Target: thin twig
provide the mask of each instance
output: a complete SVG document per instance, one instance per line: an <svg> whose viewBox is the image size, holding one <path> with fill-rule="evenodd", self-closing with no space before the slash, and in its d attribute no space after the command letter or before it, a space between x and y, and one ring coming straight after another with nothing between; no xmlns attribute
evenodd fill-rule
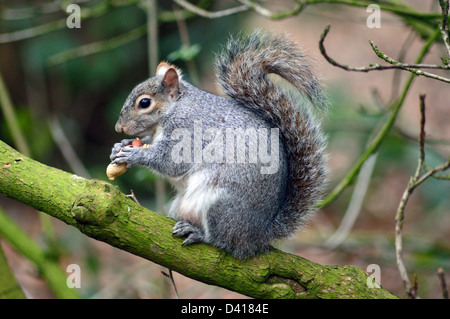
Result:
<svg viewBox="0 0 450 319"><path fill-rule="evenodd" d="M421 115L420 126L419 145L420 153L417 167L413 177L411 177L401 199L396 213L395 222L395 242L397 265L407 295L413 298L417 298L417 291L413 285L411 285L406 268L403 255L403 250L402 233L404 218L404 213L407 201L415 189L428 178L438 171L443 171L450 167L450 159L445 163L426 172L424 175L420 176L424 164L425 158L424 144L425 138L425 95L420 95L420 111Z"/></svg>
<svg viewBox="0 0 450 319"><path fill-rule="evenodd" d="M145 3L147 7L146 9L147 17L147 39L148 59L149 77L153 76L156 72L156 70L159 60L159 49L158 42L159 38L158 13L158 8L156 0L146 0Z"/></svg>
<svg viewBox="0 0 450 319"><path fill-rule="evenodd" d="M450 180L450 173L445 175L436 174L436 172L432 172L433 178L443 180ZM428 167L424 164L424 165L423 169L428 172L432 171L434 169L432 169Z"/></svg>
<svg viewBox="0 0 450 319"><path fill-rule="evenodd" d="M393 64L390 66L379 66L378 70L396 69L396 68L408 71L417 75L421 75L430 78L445 82L450 84L450 79L427 72L418 69L420 68L439 69L443 69L450 70L450 65L443 65L421 64L410 64L402 63L388 56L379 50L373 41L369 41L372 48L377 55L379 57L390 64Z"/></svg>
<svg viewBox="0 0 450 319"><path fill-rule="evenodd" d="M168 267L169 272L168 274L163 271L161 271L162 274L168 278L169 278L174 288L175 295L177 299L180 299L177 288L175 284L175 283L172 270L169 268Z"/></svg>
<svg viewBox="0 0 450 319"><path fill-rule="evenodd" d="M179 299L179 296L175 281L174 280L172 270L169 268L167 268L169 274L166 274L166 273L162 271L161 273L169 278L173 286L176 297ZM130 190L130 194L126 196L134 201L138 204L141 205L138 200L133 190Z"/></svg>
<svg viewBox="0 0 450 319"><path fill-rule="evenodd" d="M177 24L180 36L181 44L182 42L182 47L186 48L190 48L191 46L189 34L185 20L179 9L174 9L175 16L177 17ZM186 64L193 84L199 87L200 83L200 78L198 73L198 69L194 59L186 60Z"/></svg>
<svg viewBox="0 0 450 319"><path fill-rule="evenodd" d="M414 274L413 276L414 282L409 293L409 297L413 299L417 299L419 298L418 293L418 279L417 274Z"/></svg>
<svg viewBox="0 0 450 319"><path fill-rule="evenodd" d="M407 187L404 192L398 207L395 219L395 242L397 265L406 293L411 297L417 297L417 295L413 293L413 288L411 285L406 268L403 256L403 248L402 233L404 217L404 210L409 197L415 188L417 179L419 178L425 155L423 150L425 133L425 95L420 95L420 110L421 116L420 125L419 144L420 154L415 174L410 180Z"/></svg>
<svg viewBox="0 0 450 319"><path fill-rule="evenodd" d="M296 0L297 4L293 9L285 11L277 12L273 12L263 7L257 3L253 1L249 0L238 0L238 1L247 6L252 8L254 11L263 16L270 19L275 20L280 20L285 18L294 16L298 14L304 9L305 5L304 1Z"/></svg>
<svg viewBox="0 0 450 319"><path fill-rule="evenodd" d="M129 198L131 199L138 204L141 205L138 200L133 190L131 188L130 192L131 193L125 196Z"/></svg>
<svg viewBox="0 0 450 319"><path fill-rule="evenodd" d="M439 172L447 170L450 166L450 157L446 162L429 170L417 180L415 187L419 186L421 184L427 179L431 176L432 176L435 178L437 172Z"/></svg>
<svg viewBox="0 0 450 319"><path fill-rule="evenodd" d="M445 273L442 267L440 267L437 272L438 277L440 281L441 288L443 297L445 299L449 299L449 294L447 288L447 286L445 278Z"/></svg>
<svg viewBox="0 0 450 319"><path fill-rule="evenodd" d="M335 233L329 237L325 243L326 247L331 250L336 248L345 240L354 224L361 210L361 207L366 194L374 167L376 162L377 154L372 154L362 167L357 179L351 199L343 219Z"/></svg>
<svg viewBox="0 0 450 319"><path fill-rule="evenodd" d="M327 25L322 33L320 37L319 44L319 48L321 53L327 61L331 64L335 66L343 69L347 71L366 72L368 72L374 70L380 70L381 65L375 64L371 65L367 67L354 67L346 65L339 63L332 58L328 55L324 46L324 42L325 38L329 32L331 26Z"/></svg>
<svg viewBox="0 0 450 319"><path fill-rule="evenodd" d="M420 98L420 125L419 144L419 148L420 152L418 166L415 173L414 178L416 180L419 178L421 169L423 166L425 159L424 142L425 144L425 95L421 94L419 98Z"/></svg>
<svg viewBox="0 0 450 319"><path fill-rule="evenodd" d="M75 174L87 178L91 178L91 176L86 168L76 153L71 144L64 131L58 118L55 116L49 121L50 131L55 142L62 154L65 159Z"/></svg>
<svg viewBox="0 0 450 319"><path fill-rule="evenodd" d="M198 7L184 0L174 0L175 4L176 3L180 6L202 17L208 18L210 19L219 18L246 11L249 10L249 6L245 5L240 6L233 8L223 10L214 12L211 12L204 9Z"/></svg>
<svg viewBox="0 0 450 319"><path fill-rule="evenodd" d="M19 125L18 120L16 116L15 109L11 100L9 92L5 82L2 75L0 71L0 108L5 116L5 121L11 132L11 135L18 150L25 155L30 156L30 149L27 142L25 137Z"/></svg>

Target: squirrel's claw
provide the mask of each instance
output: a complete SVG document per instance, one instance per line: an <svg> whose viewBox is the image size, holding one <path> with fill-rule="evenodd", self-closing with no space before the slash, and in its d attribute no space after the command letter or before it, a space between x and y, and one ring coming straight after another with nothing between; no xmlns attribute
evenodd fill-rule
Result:
<svg viewBox="0 0 450 319"><path fill-rule="evenodd" d="M111 156L111 160L113 164L116 164L127 163L127 168L131 168L131 167L139 164L138 161L141 157L136 154L141 150L137 147L127 146L123 147L123 145L117 152L112 154Z"/></svg>
<svg viewBox="0 0 450 319"><path fill-rule="evenodd" d="M175 224L175 225L172 232L173 235L179 237L187 236L187 238L183 241L182 245L189 245L195 243L204 242L204 234L201 228L191 224L189 221L180 221Z"/></svg>

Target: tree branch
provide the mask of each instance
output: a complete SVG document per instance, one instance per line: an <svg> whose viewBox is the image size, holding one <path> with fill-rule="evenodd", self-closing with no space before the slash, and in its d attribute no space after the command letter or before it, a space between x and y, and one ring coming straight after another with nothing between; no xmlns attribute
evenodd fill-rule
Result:
<svg viewBox="0 0 450 319"><path fill-rule="evenodd" d="M248 260L238 260L220 250L208 245L200 244L186 247L181 245L182 239L173 237L171 231L174 224L174 220L147 210L120 192L118 188L108 183L98 180L89 180L45 165L26 157L0 141L0 193L20 201L61 220L79 229L84 234L174 270L184 275L203 282L222 287L256 298L396 298L392 294L381 288L369 288L367 284L368 274L356 267L320 265L300 257L274 249L270 252Z"/></svg>

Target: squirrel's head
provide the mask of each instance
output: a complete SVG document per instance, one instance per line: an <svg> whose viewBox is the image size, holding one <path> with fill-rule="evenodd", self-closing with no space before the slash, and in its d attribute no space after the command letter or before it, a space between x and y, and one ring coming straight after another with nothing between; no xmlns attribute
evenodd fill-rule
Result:
<svg viewBox="0 0 450 319"><path fill-rule="evenodd" d="M155 132L156 128L168 106L179 98L180 94L180 85L181 73L178 68L166 62L161 62L157 68L155 76L136 86L132 91L126 100L122 109L118 120L115 126L117 132L129 135L142 136L151 136Z"/></svg>

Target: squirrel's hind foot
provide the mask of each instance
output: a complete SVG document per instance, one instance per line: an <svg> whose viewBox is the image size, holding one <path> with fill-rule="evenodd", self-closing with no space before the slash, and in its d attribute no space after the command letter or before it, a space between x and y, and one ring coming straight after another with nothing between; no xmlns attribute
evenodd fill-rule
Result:
<svg viewBox="0 0 450 319"><path fill-rule="evenodd" d="M187 238L183 241L182 245L189 245L195 243L199 243L204 242L205 236L203 231L200 227L193 225L188 221L184 220L185 221L180 221L176 223L173 229L172 234L175 236L180 237L187 236Z"/></svg>

